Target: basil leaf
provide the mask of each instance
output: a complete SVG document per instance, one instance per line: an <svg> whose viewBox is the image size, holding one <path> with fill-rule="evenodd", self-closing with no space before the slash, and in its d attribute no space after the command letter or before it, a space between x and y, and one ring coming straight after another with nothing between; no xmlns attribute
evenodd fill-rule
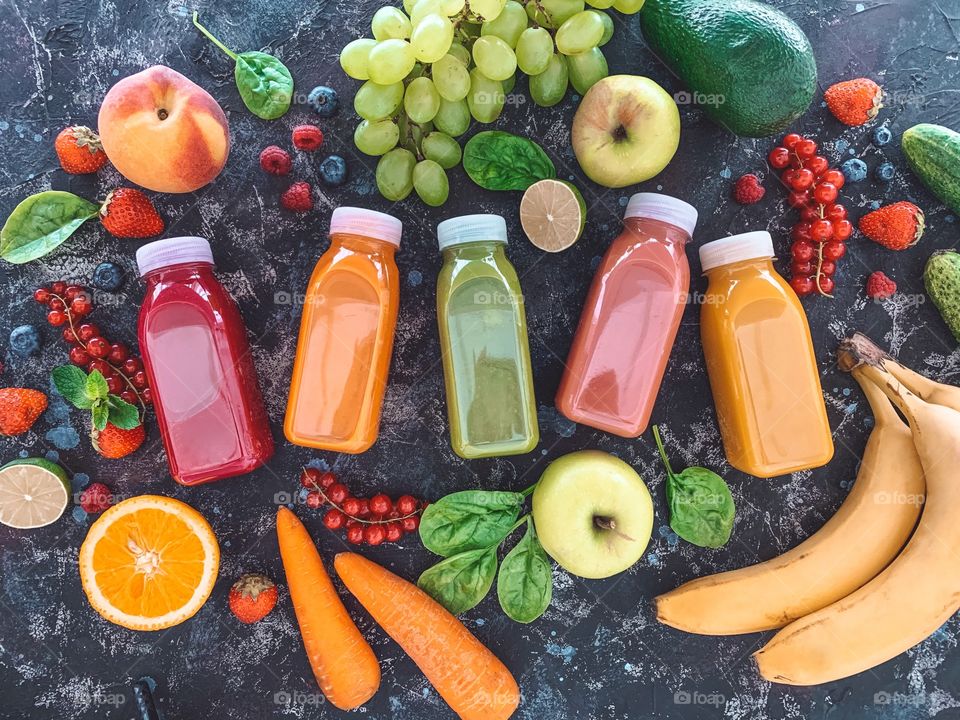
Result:
<svg viewBox="0 0 960 720"><path fill-rule="evenodd" d="M138 426L141 422L139 412L137 407L125 401L121 398L115 395L109 394L107 400L109 415L109 422L120 429L129 430Z"/></svg>
<svg viewBox="0 0 960 720"><path fill-rule="evenodd" d="M474 136L466 143L463 153L463 166L467 174L477 185L490 190L524 190L539 180L556 177L556 170L551 160L539 145L531 140L501 131L485 131Z"/></svg>
<svg viewBox="0 0 960 720"><path fill-rule="evenodd" d="M52 251L60 245L87 220L98 215L98 206L72 193L61 191L46 191L31 196L20 202L7 219L0 233L0 257L13 264L22 264L39 258Z"/></svg>
<svg viewBox="0 0 960 720"><path fill-rule="evenodd" d="M446 557L469 550L484 549L500 543L510 531L519 516L524 496L518 492L469 490L449 494L427 507L422 516L419 531L423 545L436 554Z"/></svg>
<svg viewBox="0 0 960 720"><path fill-rule="evenodd" d="M258 51L243 52L236 56L235 80L243 102L252 113L265 120L270 120L278 118L285 114L290 106L293 93L293 80L290 72L282 62L274 56Z"/></svg>
<svg viewBox="0 0 960 720"><path fill-rule="evenodd" d="M466 551L445 559L425 571L418 580L418 586L453 614L459 614L476 606L489 592L497 572L497 544L490 547Z"/></svg>
<svg viewBox="0 0 960 720"><path fill-rule="evenodd" d="M503 559L497 578L497 592L501 607L508 616L516 622L529 623L540 617L551 603L553 586L552 569L550 561L537 537L532 519L528 518L527 531L521 540Z"/></svg>
<svg viewBox="0 0 960 720"><path fill-rule="evenodd" d="M65 365L54 368L52 372L52 380L57 391L69 402L78 408L83 409L90 409L93 403L87 396L85 391L87 376L82 369L74 365Z"/></svg>

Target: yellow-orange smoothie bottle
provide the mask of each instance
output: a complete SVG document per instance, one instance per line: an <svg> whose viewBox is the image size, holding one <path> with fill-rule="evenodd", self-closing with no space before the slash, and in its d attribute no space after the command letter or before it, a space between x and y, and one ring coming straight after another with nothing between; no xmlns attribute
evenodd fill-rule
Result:
<svg viewBox="0 0 960 720"><path fill-rule="evenodd" d="M390 362L399 303L399 278L394 256L400 242L402 223L388 214L344 206L333 211L330 231L331 245L316 264L307 289L284 426L285 437L293 444L347 453L361 453L376 441Z"/></svg>
<svg viewBox="0 0 960 720"><path fill-rule="evenodd" d="M834 450L807 319L796 293L772 266L773 246L769 232L752 232L707 243L699 249L701 264L710 281L700 316L702 342L719 425L728 461L736 469L760 477L772 477L827 464Z"/></svg>

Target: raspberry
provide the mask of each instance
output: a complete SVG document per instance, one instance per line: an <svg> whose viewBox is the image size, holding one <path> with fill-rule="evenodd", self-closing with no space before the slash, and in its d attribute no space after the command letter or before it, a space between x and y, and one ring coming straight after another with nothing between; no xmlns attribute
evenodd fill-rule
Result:
<svg viewBox="0 0 960 720"><path fill-rule="evenodd" d="M259 159L261 168L266 172L274 175L281 176L287 175L290 171L292 167L292 161L290 155L283 149L274 145L265 148L260 154Z"/></svg>
<svg viewBox="0 0 960 720"><path fill-rule="evenodd" d="M294 146L299 149L309 151L314 151L320 148L323 142L324 137L322 131L317 127L313 125L301 125L295 127L292 132L292 141Z"/></svg>
<svg viewBox="0 0 960 720"><path fill-rule="evenodd" d="M889 298L895 293L897 288L896 283L881 271L875 271L868 277L866 285L866 293L868 297L878 300Z"/></svg>
<svg viewBox="0 0 960 720"><path fill-rule="evenodd" d="M761 200L765 194L765 190L760 184L758 177L753 174L746 174L737 180L734 189L733 195L736 202L744 205L753 204Z"/></svg>
<svg viewBox="0 0 960 720"><path fill-rule="evenodd" d="M94 482L87 486L80 496L79 503L82 509L89 514L99 513L108 509L113 503L113 497L109 488L102 483Z"/></svg>
<svg viewBox="0 0 960 720"><path fill-rule="evenodd" d="M281 205L288 210L300 213L307 212L313 209L312 187L306 182L301 181L292 184L281 196L280 201Z"/></svg>

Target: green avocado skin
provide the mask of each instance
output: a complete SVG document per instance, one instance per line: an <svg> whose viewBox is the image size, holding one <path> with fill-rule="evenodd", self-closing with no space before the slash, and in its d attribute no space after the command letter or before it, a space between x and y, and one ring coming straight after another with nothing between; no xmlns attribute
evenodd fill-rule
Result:
<svg viewBox="0 0 960 720"><path fill-rule="evenodd" d="M904 132L901 139L901 146L911 168L927 188L941 200L955 213L960 214L960 134L943 126L931 124L918 124Z"/></svg>
<svg viewBox="0 0 960 720"><path fill-rule="evenodd" d="M923 277L926 290L938 310L957 341L960 342L960 254L952 250L935 252L929 259L925 267Z"/></svg>
<svg viewBox="0 0 960 720"><path fill-rule="evenodd" d="M764 137L782 132L809 107L817 88L817 68L812 48L806 35L790 18L771 6L752 0L647 0L640 13L641 29L649 47L692 91L708 96L722 97L723 102L700 106L710 118L739 136Z"/></svg>

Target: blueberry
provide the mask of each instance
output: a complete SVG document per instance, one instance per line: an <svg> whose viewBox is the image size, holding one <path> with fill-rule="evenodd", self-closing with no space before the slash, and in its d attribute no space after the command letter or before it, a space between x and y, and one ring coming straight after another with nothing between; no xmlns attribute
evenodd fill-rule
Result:
<svg viewBox="0 0 960 720"><path fill-rule="evenodd" d="M878 146L884 146L891 142L892 138L892 133L886 126L882 126L875 129L873 139L874 144Z"/></svg>
<svg viewBox="0 0 960 720"><path fill-rule="evenodd" d="M846 161L842 164L841 169L847 182L856 182L864 180L867 175L867 166L865 162L857 158L853 158Z"/></svg>
<svg viewBox="0 0 960 720"><path fill-rule="evenodd" d="M338 106L338 97L335 90L326 86L317 86L308 94L308 103L316 113L322 117L331 117L336 113Z"/></svg>
<svg viewBox="0 0 960 720"><path fill-rule="evenodd" d="M884 162L875 169L875 175L876 179L882 182L890 182L895 177L896 171L894 165L889 162Z"/></svg>
<svg viewBox="0 0 960 720"><path fill-rule="evenodd" d="M109 292L115 291L122 285L123 279L123 271L119 266L111 262L105 262L98 265L94 271L91 281L91 284L97 289Z"/></svg>
<svg viewBox="0 0 960 720"><path fill-rule="evenodd" d="M330 155L322 161L319 168L320 176L324 184L332 186L337 186L341 185L346 181L347 175L347 166L345 160L341 157L337 155Z"/></svg>
<svg viewBox="0 0 960 720"><path fill-rule="evenodd" d="M11 350L17 354L23 356L28 356L36 353L40 347L40 340L39 333L36 327L31 325L23 325L15 328L11 331L9 341Z"/></svg>

